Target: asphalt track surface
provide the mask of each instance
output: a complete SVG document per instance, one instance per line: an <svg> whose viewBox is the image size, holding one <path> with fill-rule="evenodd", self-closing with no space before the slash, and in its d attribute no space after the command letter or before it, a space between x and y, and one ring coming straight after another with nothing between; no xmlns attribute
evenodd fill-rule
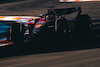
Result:
<svg viewBox="0 0 100 67"><path fill-rule="evenodd" d="M79 40L75 39L68 40L62 39L58 41L52 41L36 43L32 42L32 40L29 40L20 45L16 44L17 45L11 45L3 47L0 48L0 67L100 67L100 2L93 2L75 3L58 3L58 0L38 0L27 0L23 1L20 1L16 2L6 3L0 4L0 15L33 15L37 16L41 13L45 13L46 11L46 7L51 5L55 5L57 9L58 8L69 7L81 6L82 8L83 13L89 14L91 17L93 22L93 26L91 34L91 38L89 39L85 38L77 39Z"/></svg>

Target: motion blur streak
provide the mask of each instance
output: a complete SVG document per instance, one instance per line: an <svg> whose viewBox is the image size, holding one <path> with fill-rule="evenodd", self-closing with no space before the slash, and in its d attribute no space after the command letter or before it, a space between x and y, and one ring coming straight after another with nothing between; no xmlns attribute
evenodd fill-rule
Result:
<svg viewBox="0 0 100 67"><path fill-rule="evenodd" d="M60 0L60 2L76 2L87 1L100 1L100 0Z"/></svg>

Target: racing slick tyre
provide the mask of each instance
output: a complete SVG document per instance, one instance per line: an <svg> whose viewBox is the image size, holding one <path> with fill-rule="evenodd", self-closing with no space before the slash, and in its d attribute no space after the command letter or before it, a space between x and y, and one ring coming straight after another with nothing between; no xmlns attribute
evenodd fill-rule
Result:
<svg viewBox="0 0 100 67"><path fill-rule="evenodd" d="M80 15L80 16L76 18L76 25L78 33L78 36L81 37L90 37L90 33L92 25L91 18L88 14L82 14L84 15Z"/></svg>
<svg viewBox="0 0 100 67"><path fill-rule="evenodd" d="M68 33L68 29L67 20L64 18L60 18L57 22L57 39L59 36L59 39L63 39L69 36Z"/></svg>
<svg viewBox="0 0 100 67"><path fill-rule="evenodd" d="M11 40L14 44L18 44L23 43L24 39L24 34L25 30L24 29L24 25L21 23L14 23L13 25L12 23L11 30Z"/></svg>

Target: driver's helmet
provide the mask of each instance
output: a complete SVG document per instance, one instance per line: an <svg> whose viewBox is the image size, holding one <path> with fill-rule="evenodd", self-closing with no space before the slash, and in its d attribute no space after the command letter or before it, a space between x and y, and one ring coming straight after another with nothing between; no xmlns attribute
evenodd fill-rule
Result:
<svg viewBox="0 0 100 67"><path fill-rule="evenodd" d="M51 15L46 15L46 19L49 20L50 16Z"/></svg>
<svg viewBox="0 0 100 67"><path fill-rule="evenodd" d="M49 15L46 15L46 19L51 20L51 19L55 19L55 15L51 15L53 14Z"/></svg>
<svg viewBox="0 0 100 67"><path fill-rule="evenodd" d="M54 11L55 10L50 10L49 8L47 14L46 18L49 19L55 19L55 15L56 15Z"/></svg>

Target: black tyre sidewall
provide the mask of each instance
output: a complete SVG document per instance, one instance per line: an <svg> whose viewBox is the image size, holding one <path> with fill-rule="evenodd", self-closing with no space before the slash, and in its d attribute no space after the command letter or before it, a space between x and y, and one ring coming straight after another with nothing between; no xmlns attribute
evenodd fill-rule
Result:
<svg viewBox="0 0 100 67"><path fill-rule="evenodd" d="M13 25L12 23L11 32L11 41L12 39L13 43L17 44L15 43L23 43L24 39L23 37L24 35L24 31L22 31L24 30L20 31L20 23L14 23Z"/></svg>

